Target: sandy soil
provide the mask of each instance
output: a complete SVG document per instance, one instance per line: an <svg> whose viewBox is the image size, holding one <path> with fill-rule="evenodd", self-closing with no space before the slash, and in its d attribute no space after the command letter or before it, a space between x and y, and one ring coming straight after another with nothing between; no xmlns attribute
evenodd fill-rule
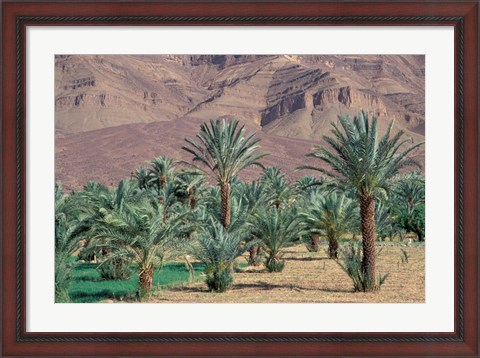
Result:
<svg viewBox="0 0 480 358"><path fill-rule="evenodd" d="M267 273L263 267L248 267L242 272L236 273L234 286L230 291L223 293L209 293L203 280L192 283L155 291L146 301L151 302L192 303L211 303L215 302L234 303L316 302L320 303L327 302L335 303L350 302L386 303L425 302L425 251L423 246L415 247L385 246L377 259L377 271L382 274L389 274L380 291L373 293L362 293L354 292L351 280L336 262L327 258L325 245L317 254L309 253L302 244L294 247L287 249L284 257L286 261L285 270L281 273ZM408 252L408 262L402 262L402 248ZM245 262L245 258L240 258L239 262Z"/></svg>

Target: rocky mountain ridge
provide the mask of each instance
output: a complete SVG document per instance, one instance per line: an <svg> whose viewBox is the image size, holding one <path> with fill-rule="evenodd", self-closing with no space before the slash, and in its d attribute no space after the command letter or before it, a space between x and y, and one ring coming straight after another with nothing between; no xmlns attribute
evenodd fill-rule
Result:
<svg viewBox="0 0 480 358"><path fill-rule="evenodd" d="M330 122L335 121L338 115L347 113L353 115L362 109L379 117L379 131L385 129L390 120L394 119L396 130L402 129L415 142L423 141L425 126L424 93L424 56L329 55L315 56L274 55L268 56L244 55L144 55L62 55L55 58L56 180L62 181L67 188L80 188L88 179L114 185L133 170L158 155L168 155L175 159L184 159L180 148L185 136L193 137L202 121L219 118L236 118L261 137L262 149L273 154L266 159L266 165L277 165L284 169L292 180L307 173L294 172L296 167L305 162L305 155L314 143L322 143L322 136L331 132ZM424 162L424 147L414 154L420 162ZM254 178L254 171L245 173L247 179Z"/></svg>
<svg viewBox="0 0 480 358"><path fill-rule="evenodd" d="M363 109L368 111L382 119L395 119L398 126L409 131L424 134L424 65L423 56L291 56L285 55L265 56L221 55L203 56L56 56L56 90L55 94L56 128L72 132L79 132L125 124L173 120L191 117L207 119L223 117L234 117L244 122L256 124L262 130L288 137L315 140L325 121L335 120L337 115L347 113L354 114ZM311 130L296 130L290 127L304 127L308 124Z"/></svg>

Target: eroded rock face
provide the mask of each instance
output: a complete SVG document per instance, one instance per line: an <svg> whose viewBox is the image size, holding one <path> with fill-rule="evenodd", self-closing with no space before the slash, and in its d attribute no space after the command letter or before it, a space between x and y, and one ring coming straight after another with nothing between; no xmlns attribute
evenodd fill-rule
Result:
<svg viewBox="0 0 480 358"><path fill-rule="evenodd" d="M263 112L261 122L261 126L264 126L277 119L283 116L296 111L300 109L305 108L305 92L298 92L298 93L283 97L274 105L269 107Z"/></svg>
<svg viewBox="0 0 480 358"><path fill-rule="evenodd" d="M345 109L349 109L353 108L358 111L362 110L369 111L374 111L374 114L378 117L387 117L387 109L383 101L376 95L370 91L359 89L353 89L348 86L344 87L338 87L321 90L313 95L313 104L321 110L324 110L331 106L341 105L345 107Z"/></svg>
<svg viewBox="0 0 480 358"><path fill-rule="evenodd" d="M424 130L424 56L305 56L283 55L267 56L249 55L89 56L56 56L56 80L55 103L57 129L69 132L85 131L116 126L121 124L176 120L193 116L205 120L222 117L231 117L258 126L268 133L295 138L315 140L321 133L329 130L328 123L344 113L354 114L363 109L384 119L395 119L401 128L421 134Z"/></svg>

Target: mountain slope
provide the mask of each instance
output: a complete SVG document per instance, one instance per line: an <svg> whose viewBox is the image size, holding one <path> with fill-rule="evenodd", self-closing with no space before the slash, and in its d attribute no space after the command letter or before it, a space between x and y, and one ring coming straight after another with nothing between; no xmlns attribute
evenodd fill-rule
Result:
<svg viewBox="0 0 480 358"><path fill-rule="evenodd" d="M325 123L335 119L337 115L347 113L354 114L363 109L377 115L381 119L395 119L402 129L422 133L424 126L424 56L286 56L123 56L56 56L56 128L72 132L85 131L132 123L174 120L190 116L207 119L229 116L260 126L271 133L294 138L315 139L318 132L324 132Z"/></svg>
<svg viewBox="0 0 480 358"><path fill-rule="evenodd" d="M266 165L277 165L284 169L291 180L308 173L295 172L296 167L306 162L305 155L314 144L322 143L322 137L331 131L331 121L336 121L339 114L357 114L361 109L378 116L380 132L394 119L396 130L404 130L414 143L424 141L425 116L424 105L424 56L335 56L331 55L313 56L274 55L268 56L242 55L148 56L114 55L110 56L62 55L55 58L56 180L62 181L67 188L80 188L90 179L113 185L149 160L162 154L177 159L188 159L180 149L186 136L194 137L201 122L218 118L236 118L262 138L262 150L272 154L264 160ZM245 172L243 178L253 179L259 172L253 169ZM424 148L414 153L419 162L424 163Z"/></svg>

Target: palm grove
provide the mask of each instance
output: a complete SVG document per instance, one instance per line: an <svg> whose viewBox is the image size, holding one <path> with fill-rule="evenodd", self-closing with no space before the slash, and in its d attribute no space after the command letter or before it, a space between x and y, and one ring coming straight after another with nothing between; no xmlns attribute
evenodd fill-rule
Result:
<svg viewBox="0 0 480 358"><path fill-rule="evenodd" d="M248 265L264 265L267 272L281 272L286 264L283 255L286 248L303 242L311 252L318 252L321 237L328 242L328 257L339 264L352 280L354 291L368 292L378 290L386 277L376 271L377 240L414 233L420 242L424 240L424 177L414 170L419 165L408 156L420 144L409 145L410 140L401 130L393 134L393 121L381 136L377 129L377 119L362 112L355 117L341 116L332 126L331 135L323 137L329 147L315 146L307 156L315 158L319 166L302 166L296 170L315 170L320 176L305 175L292 184L277 167L263 167L261 159L268 154L262 152L255 133L247 134L238 121L217 120L202 124L195 139L186 138L183 148L189 159L180 163L163 156L153 159L148 166L136 169L129 179L122 180L116 188L111 189L91 181L81 191L65 194L58 183L55 188L55 280L57 301L68 301L68 287L72 270L80 260L98 262L97 269L105 279L126 280L135 272L138 276L137 296L141 298L152 289L155 269L172 260L183 260L192 269L191 259L201 263L208 290L221 293L232 287L236 260L247 252ZM241 181L237 175L245 168L258 165L262 171L259 179L249 182ZM349 244L339 245L341 239L361 236L361 246L354 240L348 240ZM412 172L401 170L410 167Z"/></svg>

